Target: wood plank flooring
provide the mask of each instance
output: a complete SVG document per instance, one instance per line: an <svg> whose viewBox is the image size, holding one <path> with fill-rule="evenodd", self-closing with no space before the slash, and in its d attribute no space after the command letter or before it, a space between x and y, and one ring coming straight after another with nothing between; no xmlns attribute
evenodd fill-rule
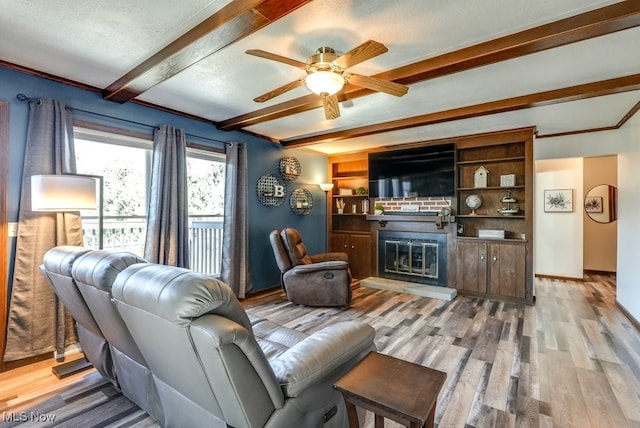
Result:
<svg viewBox="0 0 640 428"><path fill-rule="evenodd" d="M439 396L435 420L437 427L640 427L640 333L615 306L615 277L593 275L580 282L539 278L535 280L537 303L529 306L461 295L452 302L361 287L355 288L352 308L312 308L291 304L279 293L250 298L243 302L248 312L309 333L340 320L357 319L368 323L376 329L376 345L380 352L447 372L448 378ZM0 374L0 413L13 412L32 407L71 384L78 389L98 388L110 399L127 400L110 391L95 373L80 374L60 382L52 374L47 379L41 362L40 366ZM110 418L108 426L154 426L153 421L128 411L124 419ZM364 426L373 428L373 418L368 413ZM387 420L385 427L400 426Z"/></svg>

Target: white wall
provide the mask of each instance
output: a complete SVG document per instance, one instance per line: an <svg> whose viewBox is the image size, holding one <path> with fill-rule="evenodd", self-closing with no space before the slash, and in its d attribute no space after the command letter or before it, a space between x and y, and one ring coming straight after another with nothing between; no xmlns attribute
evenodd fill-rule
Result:
<svg viewBox="0 0 640 428"><path fill-rule="evenodd" d="M621 128L621 136L624 143L618 157L618 195L619 199L618 242L617 287L617 300L635 319L640 321L640 200L640 114L636 113L634 117Z"/></svg>
<svg viewBox="0 0 640 428"><path fill-rule="evenodd" d="M579 134L553 138L534 139L534 160L600 156L613 155L617 154L623 146L623 138L619 129L615 131L607 131Z"/></svg>
<svg viewBox="0 0 640 428"><path fill-rule="evenodd" d="M640 113L636 113L620 130L607 131L553 138L537 139L534 144L534 160L613 155L618 153L618 223L617 300L636 320L640 321L640 230ZM554 251L542 240L536 239L536 253L543 251ZM539 216L536 206L536 216Z"/></svg>
<svg viewBox="0 0 640 428"><path fill-rule="evenodd" d="M564 158L562 159L538 160L535 164L534 202L534 240L535 244L534 271L537 274L557 276L572 278L583 278L583 213L581 202L583 198L583 158ZM553 190L556 189L573 189L573 212L544 212L544 190Z"/></svg>

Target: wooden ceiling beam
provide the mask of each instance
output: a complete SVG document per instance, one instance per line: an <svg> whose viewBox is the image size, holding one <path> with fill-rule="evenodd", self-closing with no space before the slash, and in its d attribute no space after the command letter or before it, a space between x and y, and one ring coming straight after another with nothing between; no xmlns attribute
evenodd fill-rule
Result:
<svg viewBox="0 0 640 428"><path fill-rule="evenodd" d="M574 86L489 102L442 111L360 127L300 138L282 140L281 144L286 147L298 147L331 142L389 132L416 127L508 112L524 109L567 102L637 90L640 90L640 74L627 76Z"/></svg>
<svg viewBox="0 0 640 428"><path fill-rule="evenodd" d="M311 1L312 0L233 0L217 12L147 59L103 90L103 98L120 103L127 102L154 86L168 79L212 54L277 20Z"/></svg>
<svg viewBox="0 0 640 428"><path fill-rule="evenodd" d="M640 26L640 2L636 0L628 0L588 12L513 34L424 60L374 75L377 78L407 85L515 58L635 27ZM230 131L314 109L323 106L316 95L308 95L264 108L219 122L219 129ZM346 101L373 93L373 91L347 85L342 95Z"/></svg>

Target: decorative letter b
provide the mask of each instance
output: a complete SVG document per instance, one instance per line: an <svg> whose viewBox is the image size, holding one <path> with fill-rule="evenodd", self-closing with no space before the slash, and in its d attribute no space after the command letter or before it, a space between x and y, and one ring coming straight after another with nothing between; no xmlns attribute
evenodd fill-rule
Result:
<svg viewBox="0 0 640 428"><path fill-rule="evenodd" d="M274 185L274 196L277 197L284 197L284 187L280 185Z"/></svg>

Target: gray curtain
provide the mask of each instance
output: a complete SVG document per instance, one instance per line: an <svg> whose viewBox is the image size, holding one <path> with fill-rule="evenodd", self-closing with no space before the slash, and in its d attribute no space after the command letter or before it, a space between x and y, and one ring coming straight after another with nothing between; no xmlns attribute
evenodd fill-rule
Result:
<svg viewBox="0 0 640 428"><path fill-rule="evenodd" d="M228 284L239 298L244 298L251 287L251 281L249 272L248 239L248 189L247 166L247 150L245 144L227 143L226 154L225 200L224 211L224 227L222 257L221 280Z"/></svg>
<svg viewBox="0 0 640 428"><path fill-rule="evenodd" d="M163 124L154 133L153 159L152 163L151 182L145 250L145 258L154 263L189 268L189 261L188 198L187 189L186 162L186 142L184 130L174 128Z"/></svg>
<svg viewBox="0 0 640 428"><path fill-rule="evenodd" d="M71 117L67 112L63 103L55 100L41 99L29 101L29 117L19 212L19 230L17 241L14 276L12 286L8 322L7 338L4 361L12 361L55 351L62 355L65 347L77 341L72 318L67 314L51 287L46 281L39 269L44 253L56 245L83 245L81 219L77 213L47 213L31 211L31 176L38 174L55 174L75 172L75 158L73 146L73 131Z"/></svg>

